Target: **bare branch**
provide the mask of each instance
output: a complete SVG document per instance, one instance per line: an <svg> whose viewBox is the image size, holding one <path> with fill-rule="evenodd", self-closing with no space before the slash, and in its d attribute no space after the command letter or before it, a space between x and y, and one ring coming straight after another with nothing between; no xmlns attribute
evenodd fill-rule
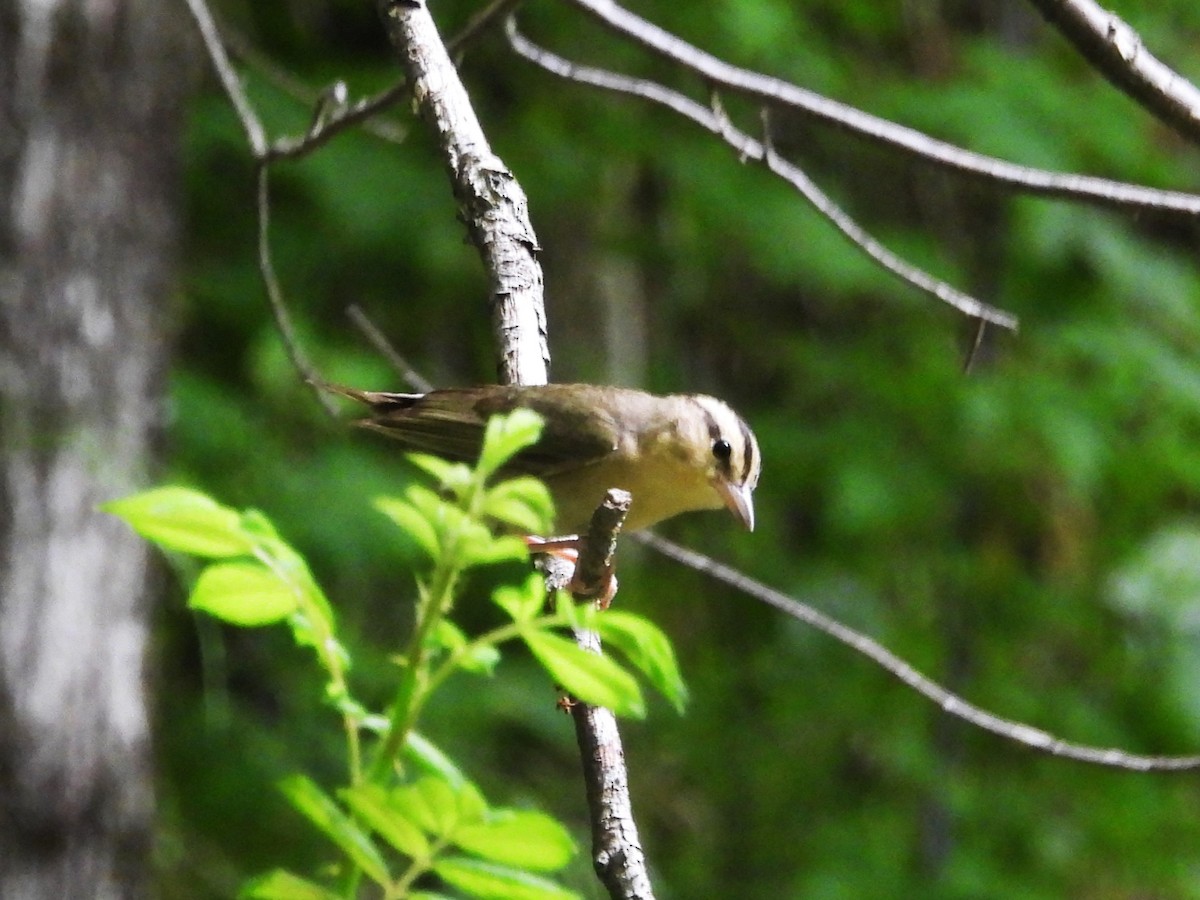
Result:
<svg viewBox="0 0 1200 900"><path fill-rule="evenodd" d="M274 268L269 236L270 222L269 165L260 162L256 169L256 203L258 226L258 260L260 275L264 284L275 323L293 366L305 382L311 385L320 403L331 416L337 417L337 409L331 399L320 389L316 371L301 347Z"/></svg>
<svg viewBox="0 0 1200 900"><path fill-rule="evenodd" d="M1025 193L1122 208L1200 214L1200 195L1157 190L1090 176L1052 173L972 152L825 97L782 80L732 66L608 0L569 0L572 4L615 33L699 76L708 84L786 108L963 175L1012 188Z"/></svg>
<svg viewBox="0 0 1200 900"><path fill-rule="evenodd" d="M1200 756L1142 756L1115 749L1100 748L1067 742L1045 731L991 714L971 704L920 673L874 640L827 616L809 605L797 601L717 561L648 532L640 532L635 538L670 558L706 574L813 627L872 660L882 668L953 716L1012 741L1055 756L1109 767L1139 771L1174 771L1200 768Z"/></svg>
<svg viewBox="0 0 1200 900"><path fill-rule="evenodd" d="M1118 16L1089 0L1030 0L1033 6L1111 83L1137 101L1140 105L1193 143L1200 143L1200 89L1152 55L1145 47L1138 33Z"/></svg>
<svg viewBox="0 0 1200 900"><path fill-rule="evenodd" d="M408 93L407 82L401 81L370 97L361 99L353 104L337 106L316 119L306 134L301 137L290 137L280 138L271 144L264 158L268 161L283 159L296 159L307 155L327 143L340 132L356 125L365 123L372 117L403 99ZM402 135L389 135L386 139L398 142L404 139Z"/></svg>
<svg viewBox="0 0 1200 900"><path fill-rule="evenodd" d="M494 0L490 4L472 16L460 31L446 43L447 50L452 56L456 56L488 29L511 14L521 4L522 0Z"/></svg>
<svg viewBox="0 0 1200 900"><path fill-rule="evenodd" d="M653 900L653 891L633 814L622 743L615 716L609 710L572 699L570 706L583 766L586 791L592 828L592 848L594 869L613 900ZM610 490L593 515L586 539L582 542L575 572L556 570L558 583L547 577L547 587L565 587L566 580L587 586L610 577L617 536L630 507L632 496L626 491ZM576 643L584 649L598 654L602 652L600 636L592 630L576 629ZM589 598L576 594L576 600L582 602Z"/></svg>
<svg viewBox="0 0 1200 900"><path fill-rule="evenodd" d="M351 305L347 310L347 314L355 325L378 353L385 358L396 371L411 387L420 392L427 392L433 389L433 385L423 376L399 353L391 342L358 305Z"/></svg>
<svg viewBox="0 0 1200 900"><path fill-rule="evenodd" d="M796 165L782 158L770 148L766 139L759 141L736 129L717 103L710 109L677 92L656 83L570 62L532 43L516 30L515 22L510 17L505 30L516 53L551 72L574 81L647 99L664 106L719 136L738 152L741 158L763 162L772 173L786 180L852 243L883 268L913 286L967 315L1012 330L1018 326L1016 317L978 300L902 259L882 245L826 194Z"/></svg>
<svg viewBox="0 0 1200 900"><path fill-rule="evenodd" d="M188 7L199 29L207 53L226 93L242 125L255 158L260 159L267 150L267 140L264 128L245 93L240 80L229 59L216 24L204 0L187 0Z"/></svg>
<svg viewBox="0 0 1200 900"><path fill-rule="evenodd" d="M232 55L258 73L266 81L301 104L316 108L321 101L322 92L314 89L295 75L278 65L267 55L259 51L241 31L223 22L219 26L219 32ZM408 128L394 121L381 121L372 118L404 98L407 92L402 81L368 98L361 99L344 110L344 115L328 117L321 130L336 133L355 124L360 124L364 130L373 136L391 143L401 143L407 138ZM301 143L301 139L279 139L273 149L273 156L291 158L302 154L289 151L284 142ZM322 135L324 144L334 134Z"/></svg>
<svg viewBox="0 0 1200 900"><path fill-rule="evenodd" d="M420 111L434 130L469 237L482 257L489 280L494 333L501 353L500 374L504 383L535 384L546 382L549 362L542 291L542 273L536 258L539 246L529 219L525 194L510 171L492 151L423 0L377 0L380 12Z"/></svg>

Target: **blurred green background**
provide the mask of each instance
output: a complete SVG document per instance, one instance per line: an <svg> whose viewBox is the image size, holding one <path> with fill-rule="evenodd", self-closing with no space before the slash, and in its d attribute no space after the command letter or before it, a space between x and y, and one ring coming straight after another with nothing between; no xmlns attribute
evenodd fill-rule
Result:
<svg viewBox="0 0 1200 900"><path fill-rule="evenodd" d="M754 425L766 460L752 536L715 512L676 520L662 530L860 628L971 701L1073 740L1145 753L1190 753L1200 749L1200 272L1194 222L1005 196L825 128L776 115L777 143L892 249L1022 317L1019 335L990 332L972 373L963 375L971 323L876 270L781 183L662 110L552 79L512 56L496 32L468 50L460 69L493 146L523 184L543 247L553 377L722 395ZM660 898L1200 897L1200 785L1195 774L1132 774L1047 758L952 720L854 653L769 609L626 543L618 603L651 616L674 640L694 699L684 718L657 699L648 720L624 727L636 811ZM207 75L187 131L189 231L163 480L196 484L228 504L262 508L310 558L356 650L359 695L382 702L413 594L414 552L367 502L413 476L388 443L329 421L290 368L257 277L250 154L226 102ZM645 0L636 10L712 52L969 147L1032 165L1195 191L1200 155L1092 72L1022 3L724 0L694 5ZM442 167L426 133L402 108L389 117L411 131L402 145L348 133L308 160L275 168L272 244L304 345L327 378L364 387L404 389L345 316L357 303L422 372L442 386L493 380L495 371L483 272L458 223ZM311 871L329 848L273 791L274 779L299 766L319 776L341 772L339 735L308 661L281 629L233 633L187 613L183 571L158 615L159 893L172 899L229 896L244 877L276 864ZM552 686L526 659L509 654L493 680L455 680L432 709L425 731L501 804L536 804L570 823L583 849L570 882L588 896L602 896L590 872L585 805L570 720L555 712ZM397 72L370 2L219 2L218 13L262 53L315 89L344 78L355 96L388 85ZM520 11L526 33L570 55L695 88L560 5L538 0ZM1120 10L1163 60L1200 79L1200 7L1191 0L1124 3ZM301 132L312 114L256 66L243 67L252 96L273 129ZM444 35L455 33L479 4L445 0L433 8ZM458 608L470 627L491 621L479 580Z"/></svg>

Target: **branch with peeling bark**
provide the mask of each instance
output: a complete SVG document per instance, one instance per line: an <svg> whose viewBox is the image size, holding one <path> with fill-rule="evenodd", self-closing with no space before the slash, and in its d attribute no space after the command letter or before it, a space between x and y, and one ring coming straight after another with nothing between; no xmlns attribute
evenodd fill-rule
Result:
<svg viewBox="0 0 1200 900"><path fill-rule="evenodd" d="M1144 45L1139 34L1116 14L1089 0L1029 0L1047 21L1059 30L1084 58L1111 83L1134 99L1140 105L1193 143L1200 143L1200 89L1154 56Z"/></svg>
<svg viewBox="0 0 1200 900"><path fill-rule="evenodd" d="M633 815L622 743L615 716L609 710L571 699L569 703L580 750L592 829L593 867L612 897L630 900L652 900L653 892ZM593 515L587 534L581 545L577 567L550 565L546 586L552 591L578 585L575 601L584 602L596 593L593 588L611 578L617 538L633 498L624 490L610 490ZM589 652L602 653L600 637L594 631L578 629L575 635L578 645Z"/></svg>
<svg viewBox="0 0 1200 900"><path fill-rule="evenodd" d="M494 324L501 353L500 373L505 383L534 384L546 382L548 362L541 270L536 258L537 244L529 221L525 197L514 177L492 152L424 3L380 1L380 9L420 111L436 134L462 216L491 280ZM633 817L623 752L615 718L609 710L576 702L573 711L592 823L596 870L612 897L648 900L653 896ZM612 492L593 518L593 527L580 553L578 582L590 583L608 571L618 531L632 499L626 492ZM581 645L600 653L598 635L583 633L576 637Z"/></svg>

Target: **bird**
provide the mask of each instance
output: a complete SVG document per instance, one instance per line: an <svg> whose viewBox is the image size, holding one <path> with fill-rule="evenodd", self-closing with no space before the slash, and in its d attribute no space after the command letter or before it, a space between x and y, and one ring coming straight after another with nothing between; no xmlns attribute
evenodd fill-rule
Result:
<svg viewBox="0 0 1200 900"><path fill-rule="evenodd" d="M623 488L633 496L624 531L639 531L685 512L726 507L740 524L752 532L755 522L753 495L761 470L761 456L756 438L745 420L720 399L700 394L657 395L634 389L600 385L562 383L524 386L487 385L438 389L421 394L363 390L328 383L321 387L364 404L370 414L354 423L397 440L408 449L455 461L474 462L478 457L487 420L493 415L524 407L541 415L545 425L539 441L515 455L503 473L535 475L545 483L556 505L555 529L562 534L582 531L610 488Z"/></svg>

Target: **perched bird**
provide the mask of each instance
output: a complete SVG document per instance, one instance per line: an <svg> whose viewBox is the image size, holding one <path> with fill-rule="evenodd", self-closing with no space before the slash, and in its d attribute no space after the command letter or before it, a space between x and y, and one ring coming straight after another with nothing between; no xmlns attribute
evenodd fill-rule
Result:
<svg viewBox="0 0 1200 900"><path fill-rule="evenodd" d="M540 441L518 454L506 468L511 474L532 474L545 482L556 504L556 529L561 533L582 531L609 488L628 489L633 499L624 530L642 529L686 511L727 507L748 530L754 527L753 491L760 475L761 459L756 439L745 421L722 401L706 395L654 395L634 389L578 384L552 384L533 386L485 386L443 389L421 394L364 391L331 384L326 388L369 406L370 415L356 423L401 441L407 448L457 461L476 461L488 417L522 407L538 412L546 422Z"/></svg>

